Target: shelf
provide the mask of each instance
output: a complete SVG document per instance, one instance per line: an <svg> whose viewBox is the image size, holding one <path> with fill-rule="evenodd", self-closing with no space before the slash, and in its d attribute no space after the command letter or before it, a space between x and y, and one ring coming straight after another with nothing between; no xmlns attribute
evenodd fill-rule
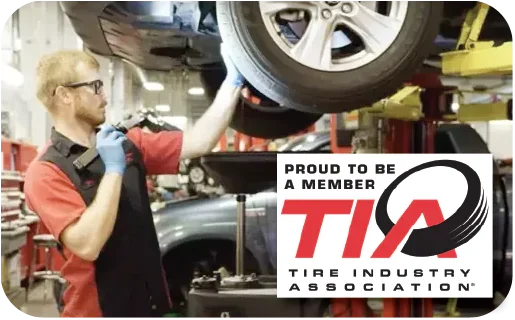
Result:
<svg viewBox="0 0 515 320"><path fill-rule="evenodd" d="M4 181L21 181L24 179L20 176L14 176L3 174L0 177L1 180Z"/></svg>
<svg viewBox="0 0 515 320"><path fill-rule="evenodd" d="M40 221L39 217L35 216L24 216L15 220L7 221L1 223L1 228L2 232L15 230L19 228L28 228L29 225L36 223Z"/></svg>
<svg viewBox="0 0 515 320"><path fill-rule="evenodd" d="M3 199L2 198L1 209L2 207L2 212L5 210L10 210L14 208L19 209L22 203L22 201L20 200L11 200L3 201Z"/></svg>
<svg viewBox="0 0 515 320"><path fill-rule="evenodd" d="M13 230L2 230L1 235L1 251L2 255L7 255L17 251L25 245L27 241L27 233L30 229L27 227L20 227Z"/></svg>
<svg viewBox="0 0 515 320"><path fill-rule="evenodd" d="M40 222L40 218L38 216L26 215L19 219L18 222L17 222L19 226L27 226L34 223Z"/></svg>
<svg viewBox="0 0 515 320"><path fill-rule="evenodd" d="M1 172L2 176L7 175L19 175L20 173L19 171L13 170L2 170Z"/></svg>
<svg viewBox="0 0 515 320"><path fill-rule="evenodd" d="M20 190L20 188L18 187L9 187L5 188L1 188L2 195L3 194L5 194L7 192L19 192Z"/></svg>
<svg viewBox="0 0 515 320"><path fill-rule="evenodd" d="M5 218L14 216L18 216L22 214L22 212L19 208L18 210L13 210L1 213L1 217L2 219Z"/></svg>
<svg viewBox="0 0 515 320"><path fill-rule="evenodd" d="M23 179L19 172L17 171L8 171L4 170L3 172L2 170L1 179L4 181L22 181Z"/></svg>
<svg viewBox="0 0 515 320"><path fill-rule="evenodd" d="M20 191L10 191L8 192L2 192L2 194L8 197L21 197L23 193Z"/></svg>

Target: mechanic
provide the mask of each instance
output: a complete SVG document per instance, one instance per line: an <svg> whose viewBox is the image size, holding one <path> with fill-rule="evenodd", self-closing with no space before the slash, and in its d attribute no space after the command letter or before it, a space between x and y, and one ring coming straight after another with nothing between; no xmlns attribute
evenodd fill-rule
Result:
<svg viewBox="0 0 515 320"><path fill-rule="evenodd" d="M139 317L162 316L172 309L165 275L161 264L160 249L150 209L145 176L149 174L177 174L180 159L199 157L211 151L230 123L244 81L222 47L222 53L227 69L227 76L212 104L192 128L181 132L166 131L158 133L147 133L138 128L132 129L125 135L106 124L99 130L95 128L105 122L106 99L99 73L99 64L95 58L82 51L60 51L42 58L37 69L37 95L48 111L54 123L49 143L30 166L26 174L25 190L27 205L40 217L43 224L59 243L66 260L60 274L68 282L63 297L64 308L61 317ZM100 156L84 171L76 171L72 162L90 147L96 147Z"/></svg>

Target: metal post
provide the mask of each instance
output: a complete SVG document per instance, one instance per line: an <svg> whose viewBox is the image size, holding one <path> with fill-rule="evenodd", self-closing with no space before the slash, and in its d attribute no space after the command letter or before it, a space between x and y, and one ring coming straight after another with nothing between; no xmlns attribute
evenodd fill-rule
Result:
<svg viewBox="0 0 515 320"><path fill-rule="evenodd" d="M377 122L377 145L378 153L385 153L385 145L384 147L385 142L384 135L386 130L385 129L385 120L381 118L379 118Z"/></svg>
<svg viewBox="0 0 515 320"><path fill-rule="evenodd" d="M244 275L244 268L245 246L245 237L246 203L246 195L240 194L237 197L237 215L236 238L236 276Z"/></svg>
<svg viewBox="0 0 515 320"><path fill-rule="evenodd" d="M358 128L355 132L352 143L352 153L381 153L382 149L378 144L383 143L382 138L383 133L382 130L382 122L380 125L379 120L380 119L377 115L369 113L368 110L363 109L358 111Z"/></svg>

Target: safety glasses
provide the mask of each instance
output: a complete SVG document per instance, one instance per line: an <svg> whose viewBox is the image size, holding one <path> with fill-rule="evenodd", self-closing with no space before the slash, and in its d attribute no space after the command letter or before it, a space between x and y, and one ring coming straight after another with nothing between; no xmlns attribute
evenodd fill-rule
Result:
<svg viewBox="0 0 515 320"><path fill-rule="evenodd" d="M63 85L61 86L71 88L76 88L84 86L89 86L93 87L95 94L97 94L98 95L101 91L103 87L103 81L101 80L92 80L94 81L84 82L80 82ZM56 90L54 90L54 96Z"/></svg>

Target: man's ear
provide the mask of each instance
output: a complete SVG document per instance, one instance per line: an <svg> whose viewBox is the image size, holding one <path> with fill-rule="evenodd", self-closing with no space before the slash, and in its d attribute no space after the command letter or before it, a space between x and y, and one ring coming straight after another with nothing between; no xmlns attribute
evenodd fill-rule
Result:
<svg viewBox="0 0 515 320"><path fill-rule="evenodd" d="M61 86L59 86L58 88L57 86L55 93L56 97L59 97L61 101L65 104L67 104L71 103L72 97L69 91L65 88Z"/></svg>

